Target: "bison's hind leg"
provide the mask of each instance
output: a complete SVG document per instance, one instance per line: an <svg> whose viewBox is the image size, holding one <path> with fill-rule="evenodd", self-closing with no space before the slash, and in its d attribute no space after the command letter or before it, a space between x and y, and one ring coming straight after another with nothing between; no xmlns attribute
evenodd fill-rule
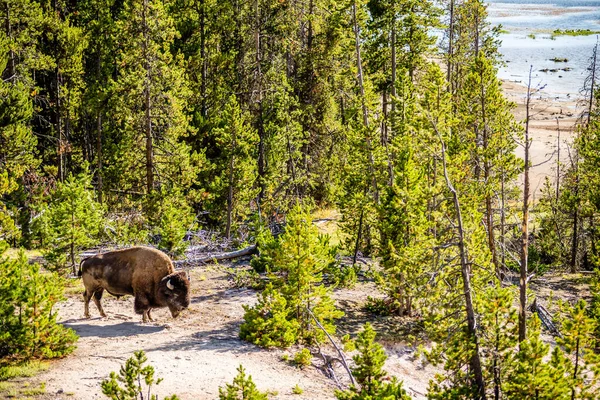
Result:
<svg viewBox="0 0 600 400"><path fill-rule="evenodd" d="M92 296L92 294L88 295L87 289L83 291L84 305L84 317L88 319L90 318L89 309L89 302Z"/></svg>
<svg viewBox="0 0 600 400"><path fill-rule="evenodd" d="M99 311L101 316L103 317L107 317L106 313L105 313L101 304L101 301L104 290L103 288L99 288L94 292L93 299L95 304Z"/></svg>

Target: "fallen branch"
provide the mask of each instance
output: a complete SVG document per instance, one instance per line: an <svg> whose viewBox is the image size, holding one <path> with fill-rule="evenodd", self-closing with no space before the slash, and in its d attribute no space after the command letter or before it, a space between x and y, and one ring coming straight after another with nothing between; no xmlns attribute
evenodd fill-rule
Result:
<svg viewBox="0 0 600 400"><path fill-rule="evenodd" d="M237 250L232 252L224 253L197 258L175 261L174 263L175 265L190 264L203 264L212 263L217 261L237 258L253 254L257 252L257 245L252 245L243 249Z"/></svg>
<svg viewBox="0 0 600 400"><path fill-rule="evenodd" d="M552 321L552 315L541 305L537 303L537 299L536 298L530 307L530 310L537 313L540 320L545 329L555 336L562 337L561 333L556 326Z"/></svg>
<svg viewBox="0 0 600 400"><path fill-rule="evenodd" d="M349 367L344 354L340 348L336 344L333 339L330 335L321 324L310 309L307 307L307 311L314 320L319 328L325 333L329 340L340 356L341 363L344 367L349 375L352 385L355 386L357 385L353 375Z"/></svg>

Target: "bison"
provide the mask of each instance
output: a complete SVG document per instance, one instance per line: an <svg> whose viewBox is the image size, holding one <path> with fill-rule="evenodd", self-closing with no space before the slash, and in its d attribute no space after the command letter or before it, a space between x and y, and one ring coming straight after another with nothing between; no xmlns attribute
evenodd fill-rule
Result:
<svg viewBox="0 0 600 400"><path fill-rule="evenodd" d="M128 295L134 295L134 309L137 314L142 314L143 322L152 321L150 313L153 308L168 307L173 317L177 317L182 310L188 307L190 302L189 287L189 280L184 272L174 272L174 267L169 257L160 251L149 247L134 247L130 248L99 254L83 260L80 265L79 276L81 276L85 287L84 295L85 317L89 318L89 302L92 297L102 317L107 317L100 303L104 290L115 296Z"/></svg>

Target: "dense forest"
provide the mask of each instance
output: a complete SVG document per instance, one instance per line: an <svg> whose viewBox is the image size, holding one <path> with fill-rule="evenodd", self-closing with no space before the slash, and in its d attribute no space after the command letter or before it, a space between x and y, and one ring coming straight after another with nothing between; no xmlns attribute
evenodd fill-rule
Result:
<svg viewBox="0 0 600 400"><path fill-rule="evenodd" d="M532 202L529 178L529 112L525 121L516 121L498 78L500 27L490 26L483 0L69 0L0 0L0 239L12 247L42 249L47 269L64 275L79 264L79 252L100 243L119 245L151 243L175 256L185 248L184 237L202 228L228 239L234 244L257 243L262 253L251 262L257 271L279 271L279 278L265 288L255 309L250 307L240 336L265 347L325 341L312 324L313 318L331 332L339 315L322 284L322 271L342 285L356 277L358 256L378 260L380 268L374 277L385 298L369 305L371 311L416 318L436 345L426 353L429 360L443 366L446 373L430 384L429 398L597 399L597 348L600 284L592 283L592 304L563 305L562 335L552 351L541 341L539 319L526 310L532 299L526 287L530 276L552 270L594 270L598 264L600 201L600 113L596 83L599 77L595 51L590 54L589 77L582 81L584 108L567 161L556 165L556 179L546 181L540 200ZM310 209L338 209L342 241L334 247L310 225ZM376 374L339 398L401 398L397 383L370 385ZM19 266L4 259L0 277L23 272L24 260ZM373 338L368 328L361 339L370 350ZM0 344L0 357L19 346ZM526 102L539 90L529 81ZM3 316L2 328L14 317L14 308ZM518 147L524 148L524 161L514 154ZM340 253L352 261L340 267ZM284 312L285 305L307 312ZM268 228L286 226L283 235ZM309 260L292 268L297 257Z"/></svg>

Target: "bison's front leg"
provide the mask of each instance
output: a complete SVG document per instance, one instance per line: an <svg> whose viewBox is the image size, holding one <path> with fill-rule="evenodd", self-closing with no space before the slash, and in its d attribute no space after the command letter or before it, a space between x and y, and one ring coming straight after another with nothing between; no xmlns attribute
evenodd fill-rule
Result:
<svg viewBox="0 0 600 400"><path fill-rule="evenodd" d="M151 321L150 314L150 309L151 309L148 301L145 296L136 294L135 296L134 305L134 309L137 314L142 314L143 321L144 323L148 322L149 318Z"/></svg>

